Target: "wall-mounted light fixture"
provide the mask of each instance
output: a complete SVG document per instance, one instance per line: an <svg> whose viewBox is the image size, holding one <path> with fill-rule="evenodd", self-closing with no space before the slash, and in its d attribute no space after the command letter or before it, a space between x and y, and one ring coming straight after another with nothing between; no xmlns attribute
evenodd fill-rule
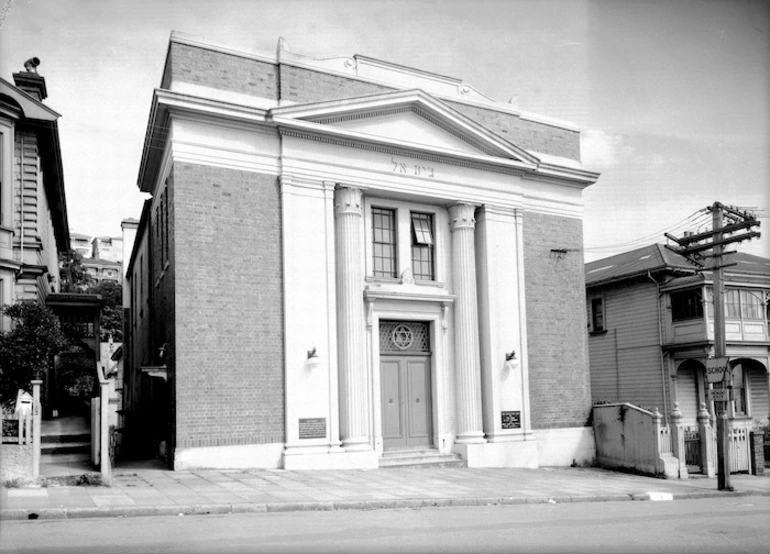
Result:
<svg viewBox="0 0 770 554"><path fill-rule="evenodd" d="M505 354L505 360L504 369L509 370L509 371L517 368L519 364L519 361L516 356L515 349L510 352Z"/></svg>
<svg viewBox="0 0 770 554"><path fill-rule="evenodd" d="M312 369L316 368L320 365L320 361L317 352L316 347L313 347L312 350L307 351L307 358L304 366L308 369Z"/></svg>

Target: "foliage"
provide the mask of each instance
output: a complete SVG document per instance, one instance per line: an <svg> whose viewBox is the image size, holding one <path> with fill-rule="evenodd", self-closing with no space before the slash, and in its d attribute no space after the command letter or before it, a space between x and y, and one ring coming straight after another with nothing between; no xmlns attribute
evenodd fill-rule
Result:
<svg viewBox="0 0 770 554"><path fill-rule="evenodd" d="M56 477L18 478L5 481L3 484L5 488L42 488L67 486L83 486L87 487L96 486L109 486L102 479L101 475L96 473L85 473L87 474Z"/></svg>
<svg viewBox="0 0 770 554"><path fill-rule="evenodd" d="M60 326L59 320L49 308L33 301L20 301L15 304L2 307L1 311L11 319L13 324L10 331L0 333L0 403L6 405L15 401L18 389L31 390L30 381L36 378L41 379L53 365L54 355L67 346L68 341Z"/></svg>
<svg viewBox="0 0 770 554"><path fill-rule="evenodd" d="M105 280L88 288L87 292L94 294L100 294L102 297L102 306L100 324L100 341L107 342L111 334L114 342L123 342L123 318L122 289L121 285L114 281L109 280Z"/></svg>
<svg viewBox="0 0 770 554"><path fill-rule="evenodd" d="M94 284L94 278L88 274L83 264L83 258L81 254L74 250L70 250L63 252L59 255L60 282L60 292L73 293L85 292L86 289Z"/></svg>

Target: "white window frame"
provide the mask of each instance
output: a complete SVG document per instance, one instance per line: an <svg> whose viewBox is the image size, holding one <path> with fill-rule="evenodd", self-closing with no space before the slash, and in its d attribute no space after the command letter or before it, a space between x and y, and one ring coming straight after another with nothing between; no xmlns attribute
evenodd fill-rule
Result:
<svg viewBox="0 0 770 554"><path fill-rule="evenodd" d="M429 281L423 280L416 280L416 284L429 284L443 286L447 278L447 271L449 236L449 223L447 210L441 206L383 198L374 196L365 196L364 201L365 272L366 280L370 282L400 282L406 268L412 269L412 212L431 214L433 218L432 240L434 261L434 279ZM373 251L372 208L381 208L395 210L397 261L398 274L395 278L373 277Z"/></svg>
<svg viewBox="0 0 770 554"><path fill-rule="evenodd" d="M607 314L606 299L603 293L595 293L587 296L586 312L587 310L587 326L589 334L599 334L607 332ZM594 325L595 318L594 309L594 300L600 300L602 308L602 321L603 325L601 329L596 329Z"/></svg>

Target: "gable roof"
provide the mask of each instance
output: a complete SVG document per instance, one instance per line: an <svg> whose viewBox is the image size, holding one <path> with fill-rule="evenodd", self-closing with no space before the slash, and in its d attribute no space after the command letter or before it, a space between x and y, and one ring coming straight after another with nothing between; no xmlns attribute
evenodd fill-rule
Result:
<svg viewBox="0 0 770 554"><path fill-rule="evenodd" d="M597 286L630 279L652 273L664 272L681 279L674 280L678 283L711 281L711 271L700 271L684 257L669 250L661 244L653 244L641 248L598 260L585 264L585 278L587 287ZM726 264L737 264L726 268L725 273L728 280L746 276L755 280L763 277L770 285L770 259L741 252L726 253ZM672 281L668 284L676 284Z"/></svg>
<svg viewBox="0 0 770 554"><path fill-rule="evenodd" d="M61 116L59 114L37 99L0 77L0 94L6 95L14 100L22 111L24 117L28 119L32 119L40 121L54 122Z"/></svg>
<svg viewBox="0 0 770 554"><path fill-rule="evenodd" d="M663 270L688 274L694 274L696 268L683 257L667 249L661 244L652 244L644 247L605 258L585 264L585 274L586 286L595 286L621 280L630 279L642 275Z"/></svg>
<svg viewBox="0 0 770 554"><path fill-rule="evenodd" d="M20 109L16 123L19 129L23 128L36 134L38 138L38 147L42 170L43 182L52 219L57 250L61 252L69 250L69 230L59 133L57 121L60 115L40 101L0 77L0 100L5 99L4 104L10 99L14 108Z"/></svg>

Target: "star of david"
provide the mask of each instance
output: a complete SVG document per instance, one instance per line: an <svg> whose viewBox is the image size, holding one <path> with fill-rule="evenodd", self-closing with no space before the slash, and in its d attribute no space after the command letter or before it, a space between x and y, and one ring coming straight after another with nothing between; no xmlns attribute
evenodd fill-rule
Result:
<svg viewBox="0 0 770 554"><path fill-rule="evenodd" d="M394 344L398 349L403 350L407 349L412 345L414 338L412 331L407 327L403 325L398 325L392 332L392 340Z"/></svg>

